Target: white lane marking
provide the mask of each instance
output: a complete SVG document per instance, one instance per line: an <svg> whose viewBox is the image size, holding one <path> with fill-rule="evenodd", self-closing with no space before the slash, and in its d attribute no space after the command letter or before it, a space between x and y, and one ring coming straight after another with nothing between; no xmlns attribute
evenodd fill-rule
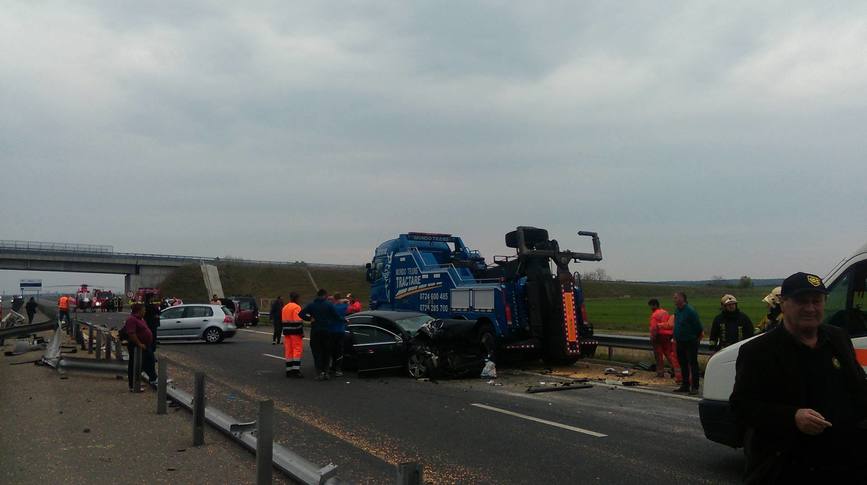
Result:
<svg viewBox="0 0 867 485"><path fill-rule="evenodd" d="M472 406L512 416L552 426L589 435L595 437L606 437L607 435L589 430L559 423L534 417L482 404L476 403L471 403Z"/></svg>
<svg viewBox="0 0 867 485"><path fill-rule="evenodd" d="M271 333L253 330L245 329L237 329L240 331L255 333L271 336L274 335ZM303 340L309 340L309 338L305 337L304 336Z"/></svg>
<svg viewBox="0 0 867 485"><path fill-rule="evenodd" d="M270 354L264 353L266 354L261 354L264 356L276 359L283 361L285 361L285 358L283 357L277 356Z"/></svg>

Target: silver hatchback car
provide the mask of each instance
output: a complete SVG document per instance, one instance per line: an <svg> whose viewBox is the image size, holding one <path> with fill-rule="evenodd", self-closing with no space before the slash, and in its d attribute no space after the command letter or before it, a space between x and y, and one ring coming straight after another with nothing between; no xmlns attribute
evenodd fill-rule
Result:
<svg viewBox="0 0 867 485"><path fill-rule="evenodd" d="M192 339L202 339L209 343L219 343L225 338L233 337L237 330L231 311L224 306L212 304L184 304L164 309L160 315L160 324L157 334L158 340Z"/></svg>

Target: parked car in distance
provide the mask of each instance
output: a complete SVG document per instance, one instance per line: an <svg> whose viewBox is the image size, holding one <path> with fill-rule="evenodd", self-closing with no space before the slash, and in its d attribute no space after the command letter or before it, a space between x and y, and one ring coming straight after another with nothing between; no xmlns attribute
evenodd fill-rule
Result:
<svg viewBox="0 0 867 485"><path fill-rule="evenodd" d="M482 369L485 355L478 343L472 322L464 320L438 319L423 313L399 311L364 311L347 316L347 334L344 343L344 367L348 370L356 370L360 373L373 371L402 370L412 378L458 376Z"/></svg>
<svg viewBox="0 0 867 485"><path fill-rule="evenodd" d="M248 326L246 325L255 326L259 324L259 309L256 298L248 295L249 296L231 296L220 300L223 304L231 310L235 319L235 324L239 327Z"/></svg>
<svg viewBox="0 0 867 485"><path fill-rule="evenodd" d="M217 343L234 336L237 330L232 312L225 306L213 304L185 304L164 309L160 314L160 326L157 333L157 337L159 341L198 339L204 340L209 343Z"/></svg>

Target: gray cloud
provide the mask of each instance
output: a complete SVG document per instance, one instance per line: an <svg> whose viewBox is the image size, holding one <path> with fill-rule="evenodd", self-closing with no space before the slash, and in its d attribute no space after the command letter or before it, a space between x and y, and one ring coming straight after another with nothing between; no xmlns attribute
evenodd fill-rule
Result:
<svg viewBox="0 0 867 485"><path fill-rule="evenodd" d="M799 269L821 272L864 241L864 120L867 91L867 7L857 2L817 6L810 2L630 4L553 2L544 5L452 2L287 4L279 1L244 4L184 1L149 4L130 2L44 3L12 2L0 14L0 147L4 179L18 181L5 187L6 238L112 244L119 250L362 263L377 243L407 229L464 233L466 241L489 255L505 253L502 234L521 223L548 227L565 247L579 245L573 233L580 228L600 231L607 260L601 266L616 277L635 279L704 278L713 274L777 276Z"/></svg>

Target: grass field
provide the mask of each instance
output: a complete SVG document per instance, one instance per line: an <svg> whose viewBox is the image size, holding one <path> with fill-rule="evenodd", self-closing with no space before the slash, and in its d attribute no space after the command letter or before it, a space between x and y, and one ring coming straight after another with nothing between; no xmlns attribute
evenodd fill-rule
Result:
<svg viewBox="0 0 867 485"><path fill-rule="evenodd" d="M631 293L624 293L619 296L601 297L594 297L591 291L597 284L589 287L585 285L586 296L585 303L589 320L599 332L611 331L621 333L647 334L648 328L649 308L646 302L651 298L656 298L667 311L673 312L672 296L675 291L682 290L686 292L690 303L697 311L708 335L714 318L720 311L720 297L725 293L733 294L738 300L740 310L747 314L754 323L761 319L766 314L766 305L760 300L770 292L770 288L735 289L702 287L673 287L642 284L630 284ZM605 289L606 294L613 291Z"/></svg>

